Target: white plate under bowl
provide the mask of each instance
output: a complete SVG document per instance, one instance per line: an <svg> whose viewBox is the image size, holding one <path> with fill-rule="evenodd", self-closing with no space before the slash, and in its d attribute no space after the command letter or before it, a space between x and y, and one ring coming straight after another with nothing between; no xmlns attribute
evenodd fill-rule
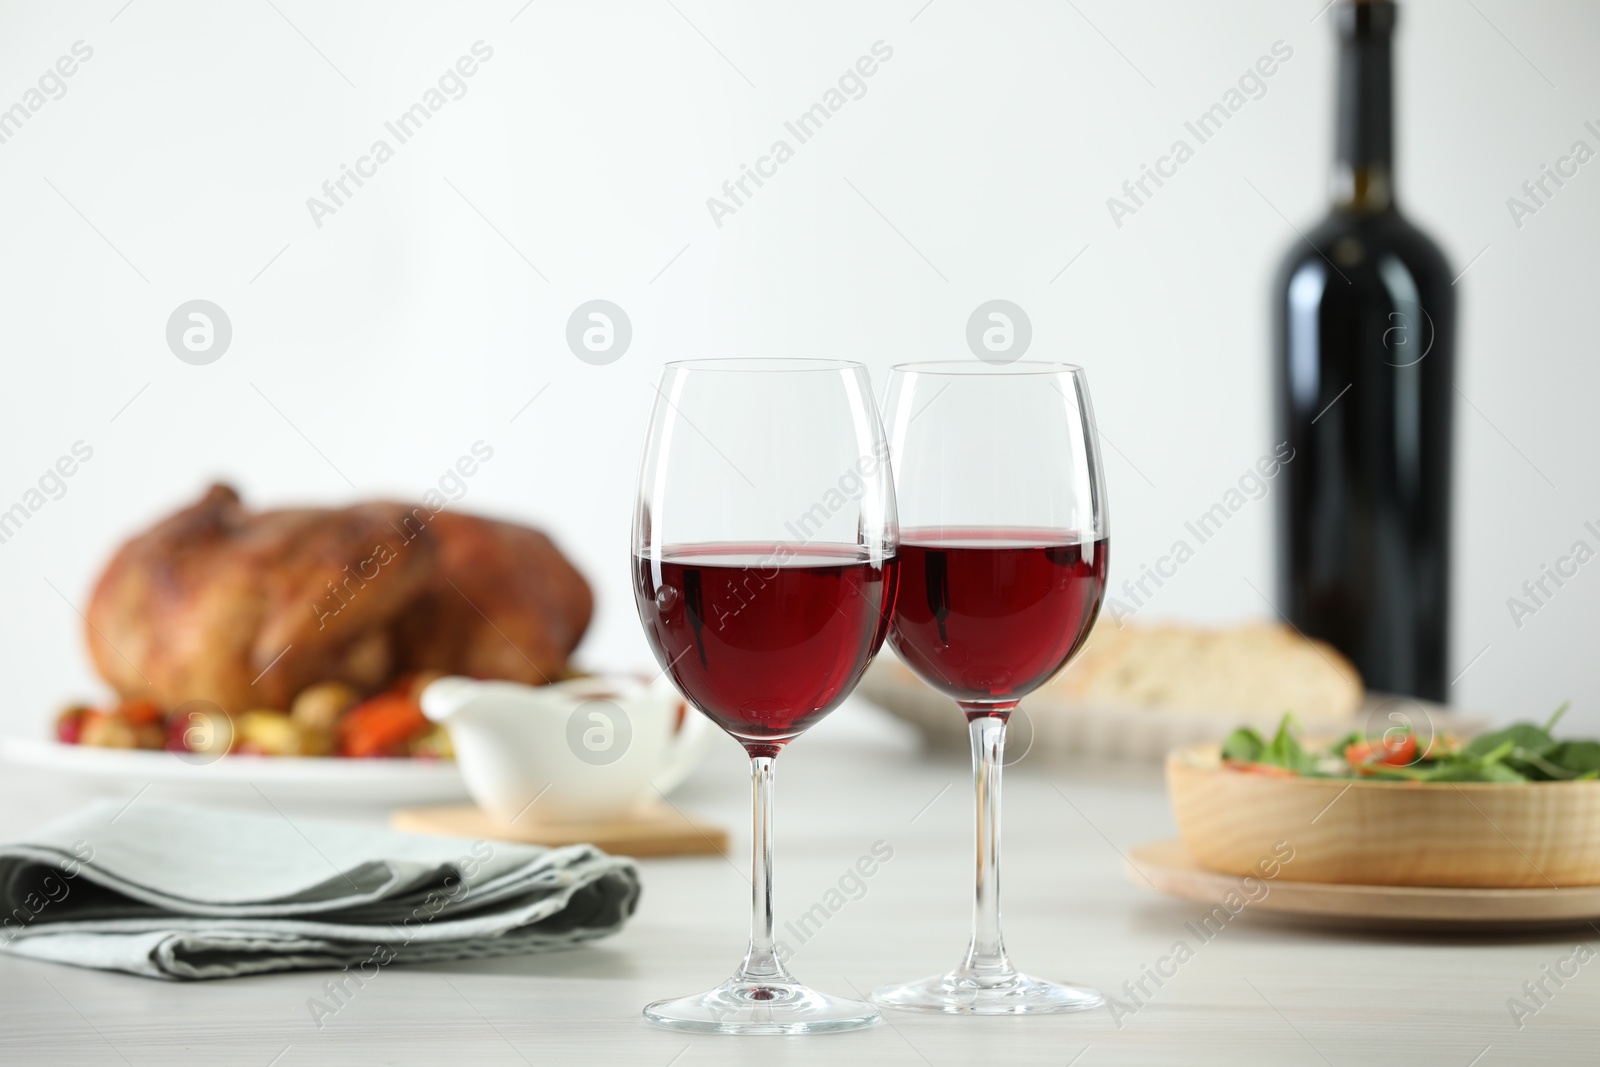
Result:
<svg viewBox="0 0 1600 1067"><path fill-rule="evenodd" d="M33 739L0 737L0 763L53 772L85 787L118 794L152 785L169 797L195 799L257 799L262 791L275 801L350 803L380 807L467 800L467 791L454 760L313 758L230 755L206 764L191 763L170 752L100 748Z"/></svg>

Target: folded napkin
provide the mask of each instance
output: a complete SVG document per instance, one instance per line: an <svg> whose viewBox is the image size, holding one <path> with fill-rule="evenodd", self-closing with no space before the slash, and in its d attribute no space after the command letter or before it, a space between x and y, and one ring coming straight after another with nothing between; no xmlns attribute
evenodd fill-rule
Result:
<svg viewBox="0 0 1600 1067"><path fill-rule="evenodd" d="M636 865L587 845L553 848L406 834L365 825L224 811L138 799L130 805L102 801L0 849L0 952L167 979L213 978L304 968L345 968L369 978L386 964L486 957L567 947L615 933L635 909L640 889Z"/></svg>

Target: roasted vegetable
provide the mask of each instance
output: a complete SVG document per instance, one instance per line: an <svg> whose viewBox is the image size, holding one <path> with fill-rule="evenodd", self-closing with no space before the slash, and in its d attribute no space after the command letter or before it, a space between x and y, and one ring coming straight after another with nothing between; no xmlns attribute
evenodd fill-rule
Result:
<svg viewBox="0 0 1600 1067"><path fill-rule="evenodd" d="M62 743L116 748L157 750L219 757L231 753L267 756L330 756L452 759L454 755L445 729L428 721L420 709L420 692L440 676L436 671L405 674L388 690L364 700L357 689L338 681L319 682L300 692L287 711L262 707L231 716L207 701L192 701L166 711L149 700L127 701L110 710L77 704L62 711L55 722L55 736Z"/></svg>
<svg viewBox="0 0 1600 1067"><path fill-rule="evenodd" d="M430 725L417 702L407 695L392 692L380 694L354 707L340 719L337 728L337 751L339 755L358 758L407 755L405 749L409 742L426 731Z"/></svg>
<svg viewBox="0 0 1600 1067"><path fill-rule="evenodd" d="M301 729L287 713L266 708L247 712L237 717L236 724L237 739L234 751L247 754L274 756L295 756L304 754L305 745Z"/></svg>
<svg viewBox="0 0 1600 1067"><path fill-rule="evenodd" d="M301 691L291 704L290 713L295 722L303 728L325 731L331 734L339 718L347 711L361 701L361 695L356 689L342 682L330 681L312 685Z"/></svg>
<svg viewBox="0 0 1600 1067"><path fill-rule="evenodd" d="M148 701L128 701L109 711L90 708L71 708L58 720L57 733L59 739L94 747L133 749L159 749L163 747L165 733L160 709Z"/></svg>

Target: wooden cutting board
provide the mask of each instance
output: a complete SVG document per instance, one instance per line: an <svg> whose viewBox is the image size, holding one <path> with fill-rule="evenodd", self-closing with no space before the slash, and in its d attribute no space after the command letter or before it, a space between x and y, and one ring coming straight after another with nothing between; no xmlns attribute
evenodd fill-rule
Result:
<svg viewBox="0 0 1600 1067"><path fill-rule="evenodd" d="M1221 906L1232 897L1226 915L1254 911L1288 914L1304 921L1330 925L1397 930L1475 930L1504 932L1589 924L1600 919L1600 886L1499 889L1361 885L1290 881L1284 877L1256 879L1247 887L1239 877L1205 869L1193 858L1181 840L1173 839L1137 846L1126 855L1128 880L1170 895ZM1257 899L1240 904L1249 895Z"/></svg>
<svg viewBox="0 0 1600 1067"><path fill-rule="evenodd" d="M501 823L473 804L455 804L396 809L391 816L392 828L410 832L528 843L554 847L583 843L592 844L611 854L644 857L727 854L728 835L725 829L695 821L670 806L657 804L644 808L635 816L623 820L592 823L537 823L526 817L514 824Z"/></svg>

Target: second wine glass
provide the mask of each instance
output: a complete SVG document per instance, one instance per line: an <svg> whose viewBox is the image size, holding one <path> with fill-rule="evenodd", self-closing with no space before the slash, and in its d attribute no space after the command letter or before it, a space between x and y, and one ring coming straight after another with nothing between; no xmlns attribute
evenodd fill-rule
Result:
<svg viewBox="0 0 1600 1067"><path fill-rule="evenodd" d="M902 365L892 372L885 405L900 519L900 589L889 640L903 661L928 684L954 698L968 719L975 777L977 863L972 935L964 962L947 973L873 992L874 1003L904 1010L987 1015L1084 1010L1104 1004L1101 994L1085 987L1036 979L1014 970L1000 928L1000 788L1006 720L1022 698L1049 680L1077 651L1099 612L1108 569L1108 527L1103 478L1087 383L1082 369L1062 364L1016 363L1005 366L953 362Z"/></svg>

